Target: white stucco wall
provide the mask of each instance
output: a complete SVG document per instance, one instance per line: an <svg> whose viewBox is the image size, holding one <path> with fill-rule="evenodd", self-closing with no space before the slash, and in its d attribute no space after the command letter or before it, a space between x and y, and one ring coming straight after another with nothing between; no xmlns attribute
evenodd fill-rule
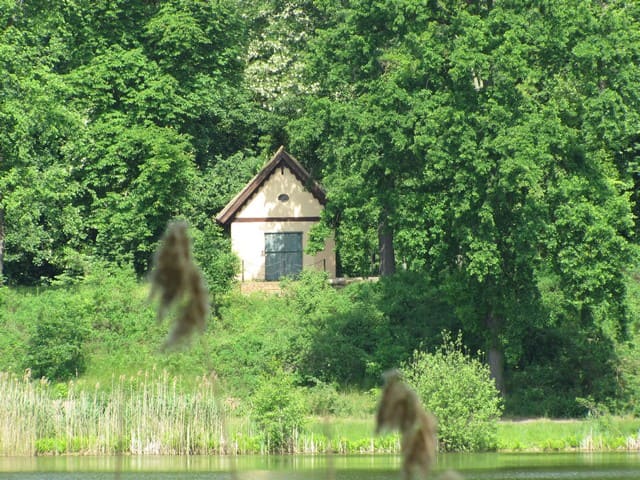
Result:
<svg viewBox="0 0 640 480"><path fill-rule="evenodd" d="M243 271L240 280L265 280L265 251L264 234L279 232L303 232L303 249L305 249L309 239L309 231L316 221L299 221L294 218L307 217L320 217L323 207L311 193L307 190L286 166L283 170L279 168L264 182L262 186L237 214L231 225L232 250L241 258ZM314 268L320 270L326 270L331 278L335 278L336 269L335 258L335 244L332 237L326 241L325 249L315 255L303 254L303 268ZM287 194L290 199L282 203L277 197L282 194ZM288 219L276 221L271 220L263 221L271 217L279 217Z"/></svg>
<svg viewBox="0 0 640 480"><path fill-rule="evenodd" d="M233 249L242 260L242 269L241 280L247 281L256 280L261 281L265 279L265 267L264 234L276 232L303 232L303 249L308 242L308 234L310 229L315 222L252 222L250 223L232 223L231 228L231 233ZM303 253L303 268L308 269L326 270L331 278L335 278L335 245L332 238L326 241L325 249L314 256Z"/></svg>

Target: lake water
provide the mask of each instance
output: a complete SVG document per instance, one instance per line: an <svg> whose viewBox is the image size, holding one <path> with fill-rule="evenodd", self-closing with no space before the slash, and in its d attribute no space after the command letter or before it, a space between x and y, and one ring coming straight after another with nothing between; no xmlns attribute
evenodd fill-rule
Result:
<svg viewBox="0 0 640 480"><path fill-rule="evenodd" d="M295 480L385 480L400 479L401 459L397 456L335 456L248 456L236 457L204 456L178 457L147 456L98 457L76 456L48 457L0 457L0 479L31 480L149 480L153 479L168 480ZM441 454L431 479L436 479L439 473L454 468L467 480L614 480L619 479L640 480L640 453L605 453L583 454L579 453L537 454L490 454Z"/></svg>

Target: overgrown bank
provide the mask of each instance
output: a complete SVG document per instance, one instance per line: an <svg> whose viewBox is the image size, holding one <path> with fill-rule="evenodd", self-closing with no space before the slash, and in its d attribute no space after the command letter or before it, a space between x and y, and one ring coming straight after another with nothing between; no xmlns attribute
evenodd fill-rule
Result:
<svg viewBox="0 0 640 480"><path fill-rule="evenodd" d="M183 391L183 381L164 372L141 372L133 377L119 376L109 386L95 385L93 389L82 389L74 382L56 384L5 374L0 374L0 397L3 407L0 413L0 455L117 454L263 454L271 452L269 442L273 440L266 436L255 417L245 414L216 389L215 382L205 376L195 379L188 391ZM565 451L640 450L639 419L601 416L579 421L556 421L543 419L532 421L502 421L497 426L496 449L502 451ZM330 452L344 454L373 453L400 453L399 437L394 434L379 436L373 435L373 415L360 417L306 416L301 424L291 426L291 442L287 451L291 453L319 454ZM373 402L364 398L364 407L371 410Z"/></svg>
<svg viewBox="0 0 640 480"><path fill-rule="evenodd" d="M394 451L398 446L396 437L371 437L371 420L376 405L381 372L392 367L404 367L427 360L418 370L429 373L411 380L426 403L440 398L431 388L445 385L446 403L456 409L452 414L429 405L440 416L460 416L460 407L469 407L471 395L458 387L489 375L479 356L473 354L482 342L481 333L465 330L459 314L438 293L438 289L423 276L402 274L381 282L353 285L338 291L328 286L322 275L305 274L300 281L285 285L282 296L242 296L234 293L218 297L217 313L204 335L195 339L189 349L159 353L168 326L157 323L153 306L147 302L148 288L131 271L105 266L78 282L56 284L38 289L0 289L0 324L4 333L0 341L3 404L14 406L3 411L3 453L112 452L187 453L287 451L322 452ZM606 361L620 376L611 379L584 349L563 350L563 356L545 361L545 351L525 368L512 369L506 404L506 416L543 416L569 412L578 417L591 414L591 421L572 423L577 429L557 432L553 423L531 437L520 435L540 424L494 424L501 410L493 406L491 393L470 407L486 407L488 420L471 439L445 431L454 421L443 422L443 448L450 450L492 449L521 450L635 448L637 427L633 422L603 424L614 415L632 414L638 377L634 362L636 343L612 344ZM590 381L562 383L553 368L568 369L572 365L574 375ZM577 339L560 339L563 349ZM16 431L17 419L29 419ZM460 336L447 338L447 332L461 332ZM530 378L529 384L518 383L517 378ZM613 390L600 387L618 382ZM474 386L469 391L484 391L482 386ZM443 379L454 379L449 387ZM608 352L599 346L598 355Z"/></svg>

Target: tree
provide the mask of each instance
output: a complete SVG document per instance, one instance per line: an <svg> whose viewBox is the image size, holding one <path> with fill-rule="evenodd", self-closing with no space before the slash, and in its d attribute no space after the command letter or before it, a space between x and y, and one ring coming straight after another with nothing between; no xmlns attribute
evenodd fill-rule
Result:
<svg viewBox="0 0 640 480"><path fill-rule="evenodd" d="M236 0L212 2L184 1L81 1L75 2L3 2L1 14L0 55L5 97L0 110L0 142L2 197L0 201L0 268L11 280L38 281L75 268L79 257L94 256L119 262L133 262L139 274L146 270L152 250L167 221L174 216L191 216L198 229L206 229L216 211L216 203L196 202L207 211L195 211L194 193L219 161L239 157L253 166L253 150L259 134L258 117L243 77L246 27Z"/></svg>
<svg viewBox="0 0 640 480"><path fill-rule="evenodd" d="M0 212L0 277L3 273L11 280L26 282L38 281L42 275L54 275L63 271L80 250L80 209L77 202L82 188L73 179L74 164L68 160L67 146L79 126L79 117L61 101L66 91L66 86L52 71L55 62L66 54L58 35L42 35L39 26L58 23L56 13L40 8L36 1L26 4L7 1L1 10L2 32L0 36L0 73L3 79L3 101L0 107Z"/></svg>
<svg viewBox="0 0 640 480"><path fill-rule="evenodd" d="M403 41L416 41L415 35L424 27L413 8L394 1L387 4L355 1L347 3L345 8L334 5L324 7L327 15L331 14L331 22L318 31L311 44L309 58L309 77L318 83L317 93L310 99L307 115L291 123L288 129L296 151L320 165L324 183L330 186L327 219L336 229L336 237L341 247L341 260L347 273L362 273L362 260L343 253L342 247L356 242L356 249L367 252L375 244L379 272L384 275L394 273L396 264L394 236L398 230L399 215L406 191L416 170L421 169L422 161L412 151L412 131L414 119L412 111L412 92L423 85L405 83L407 71L418 67L412 64Z"/></svg>
<svg viewBox="0 0 640 480"><path fill-rule="evenodd" d="M309 60L310 76L321 84L317 94L309 101L308 115L291 123L289 130L299 151L321 165L330 205L326 221L336 224L340 253L368 236L358 232L377 230L392 235L394 250L409 269L428 269L458 309L468 331L480 340L500 389L504 389L503 364L516 365L523 359L523 332L532 327L571 323L603 340L623 338L625 328L623 270L631 260L632 211L629 173L620 164L631 163L637 139L637 122L630 125L616 115L625 111L634 119L639 106L628 79L638 78L638 47L638 27L638 8L621 3L579 2L547 2L544 6L522 5L515 2L433 2L426 6L398 0L391 2L343 2L313 42ZM548 284L562 293L558 303L551 305ZM351 208L361 217L348 217Z"/></svg>
<svg viewBox="0 0 640 480"><path fill-rule="evenodd" d="M83 201L87 206L85 231L94 255L121 262L133 262L139 274L146 270L156 241L170 218L192 216L197 228L204 230L216 211L197 198L196 205L208 207L205 212L194 211L195 192L202 186L201 178L220 160L232 155L252 142L253 116L242 82L242 56L245 28L235 2L227 0L218 2L78 2L65 8L65 18L74 33L69 40L74 56L65 62L66 78L74 87L68 99L77 111L83 112L84 127L73 146L73 153L84 164L75 177L87 189Z"/></svg>
<svg viewBox="0 0 640 480"><path fill-rule="evenodd" d="M587 24L606 28L608 17L622 14L596 5L574 4L572 14L564 4L549 4L544 12L507 5L494 7L486 16L461 13L458 20L463 29L456 31L450 73L455 88L441 101L422 112L420 147L426 158L433 159L424 183L426 207L440 215L430 217L426 228L439 233L437 238L425 239L429 249L446 254L432 263L437 266L446 265L451 277L471 296L479 316L474 323L477 330L485 330L486 345L495 378L502 384L500 364L506 344L518 359L519 339L533 320L522 316L522 312L535 313L533 308L522 309L522 305L541 306L539 281L554 274L564 295L563 304L572 306L562 319L543 313L541 321L594 321L593 310L605 308L604 317L617 326L598 335L616 337L624 332L624 317L620 310L624 295L621 271L630 261L629 237L632 223L628 197L613 166L613 154L587 138L592 111L586 107L603 92L592 88L593 80L587 69L566 68L578 61L574 56L578 46L591 41Z"/></svg>
<svg viewBox="0 0 640 480"><path fill-rule="evenodd" d="M313 0L263 0L256 2L242 0L240 4L249 20L249 39L247 47L245 77L249 88L260 112L262 140L261 144L271 149L288 143L284 127L290 118L298 118L301 114L305 96L311 94L316 87L315 82L307 82L304 76L304 53L317 25L322 22L321 12Z"/></svg>

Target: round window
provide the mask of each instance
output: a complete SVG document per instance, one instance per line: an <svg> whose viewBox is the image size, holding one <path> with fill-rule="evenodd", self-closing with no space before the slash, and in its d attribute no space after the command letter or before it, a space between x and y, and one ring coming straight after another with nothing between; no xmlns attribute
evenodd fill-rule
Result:
<svg viewBox="0 0 640 480"><path fill-rule="evenodd" d="M287 202L289 200L289 196L287 194L283 193L276 198L281 202Z"/></svg>

